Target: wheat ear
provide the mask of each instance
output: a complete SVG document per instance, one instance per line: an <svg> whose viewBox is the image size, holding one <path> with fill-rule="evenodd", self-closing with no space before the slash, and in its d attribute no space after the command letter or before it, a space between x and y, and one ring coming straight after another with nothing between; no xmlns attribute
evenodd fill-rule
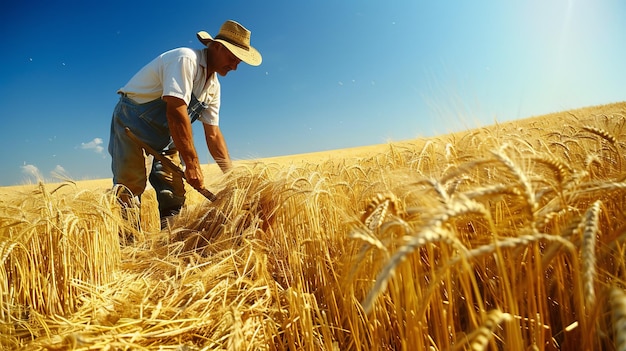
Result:
<svg viewBox="0 0 626 351"><path fill-rule="evenodd" d="M419 233L417 236L412 237L408 243L400 248L391 258L388 263L378 275L375 280L375 283L362 304L365 313L370 313L373 307L374 302L380 293L385 290L389 279L393 276L397 267L412 253L419 248L429 243L444 241L449 242L458 247L465 248L457 239L451 236L449 232L438 226L431 228L427 228ZM467 252L467 249L462 250Z"/></svg>
<svg viewBox="0 0 626 351"><path fill-rule="evenodd" d="M483 197L495 197L499 195L508 195L517 196L521 195L519 189L513 188L509 185L505 184L495 184L491 185L469 191L463 193L463 195L470 199L478 198Z"/></svg>
<svg viewBox="0 0 626 351"><path fill-rule="evenodd" d="M361 219L363 223L369 229L373 231L380 227L386 218L388 213L395 214L395 202L397 201L395 197L392 193L385 195L378 193L375 198L371 200L364 214Z"/></svg>
<svg viewBox="0 0 626 351"><path fill-rule="evenodd" d="M536 201L536 197L534 192L530 181L526 175L502 150L493 153L500 162L506 166L512 174L516 176L522 186L523 194L530 208L530 213L534 223L534 213L537 208L538 204Z"/></svg>
<svg viewBox="0 0 626 351"><path fill-rule="evenodd" d="M447 230L443 228L443 224L452 218L471 213L481 214L489 223L491 228L493 228L493 222L489 211L481 204L462 196L454 197L454 200L441 215L437 216L429 222L428 226L413 237L392 256L389 262L377 276L375 285L370 291L363 303L364 310L369 313L377 296L386 288L388 280L394 273L396 267L400 264L412 253L417 249L429 243L443 241L455 247L461 251L461 255L467 257L469 250L456 238Z"/></svg>
<svg viewBox="0 0 626 351"><path fill-rule="evenodd" d="M468 335L470 350L475 351L479 351L486 350L489 342L493 337L494 332L498 326L503 322L511 320L512 316L508 313L504 313L497 309L488 312L482 325ZM459 345L462 347L465 345Z"/></svg>
<svg viewBox="0 0 626 351"><path fill-rule="evenodd" d="M617 149L617 140L613 135L602 129L595 127L587 125L582 127L582 129L598 136L599 136L607 141Z"/></svg>
<svg viewBox="0 0 626 351"><path fill-rule="evenodd" d="M594 280L596 273L596 258L595 254L596 238L598 231L598 227L599 215L602 202L598 199L587 211L581 224L582 230L582 239L581 254L583 277L582 277L585 295L585 304L588 309L595 303L595 295Z"/></svg>
<svg viewBox="0 0 626 351"><path fill-rule="evenodd" d="M382 242L376 237L364 231L365 230L355 229L347 236L352 239L357 239L363 241L371 246L376 248L384 252L388 251Z"/></svg>
<svg viewBox="0 0 626 351"><path fill-rule="evenodd" d="M538 163L542 163L552 170L558 183L561 185L568 175L572 173L572 169L569 166L557 159L552 157L536 157L532 159Z"/></svg>
<svg viewBox="0 0 626 351"><path fill-rule="evenodd" d="M568 240L557 235L538 233L533 233L535 234L520 235L516 237L509 237L499 238L496 242L478 247L464 252L465 256L461 256L452 258L446 263L446 267L450 267L455 265L465 259L471 259L486 255L491 254L498 249L512 249L519 246L528 245L539 241L552 242L559 244L571 253L575 253L575 246Z"/></svg>

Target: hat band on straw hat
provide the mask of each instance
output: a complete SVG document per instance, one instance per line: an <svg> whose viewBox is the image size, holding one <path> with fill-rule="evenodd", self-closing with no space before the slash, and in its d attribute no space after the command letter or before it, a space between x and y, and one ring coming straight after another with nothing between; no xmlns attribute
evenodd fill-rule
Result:
<svg viewBox="0 0 626 351"><path fill-rule="evenodd" d="M215 40L222 40L227 42L232 45L237 46L237 47L245 50L248 51L250 50L250 47L239 43L234 41L231 41L233 40L222 35L217 35L215 38Z"/></svg>

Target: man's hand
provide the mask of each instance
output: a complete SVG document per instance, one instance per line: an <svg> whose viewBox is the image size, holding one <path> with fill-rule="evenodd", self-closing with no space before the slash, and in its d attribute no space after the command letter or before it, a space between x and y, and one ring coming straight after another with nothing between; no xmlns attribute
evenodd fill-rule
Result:
<svg viewBox="0 0 626 351"><path fill-rule="evenodd" d="M183 100L179 98L170 96L164 96L163 100L167 103L166 112L170 132L175 145L179 152L181 157L184 162L186 167L185 172L185 177L189 185L196 189L204 189L204 180L203 175L193 141L193 133L190 120L187 111L187 106Z"/></svg>
<svg viewBox="0 0 626 351"><path fill-rule="evenodd" d="M202 171L200 167L199 163L196 163L195 167L186 166L185 171L185 178L188 184L194 188L199 190L204 189L204 180Z"/></svg>

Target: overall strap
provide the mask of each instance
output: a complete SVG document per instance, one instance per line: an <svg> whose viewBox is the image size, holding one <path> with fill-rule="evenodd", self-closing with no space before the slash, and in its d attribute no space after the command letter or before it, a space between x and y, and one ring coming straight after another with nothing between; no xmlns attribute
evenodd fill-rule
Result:
<svg viewBox="0 0 626 351"><path fill-rule="evenodd" d="M188 114L190 118L192 123L198 119L201 115L203 110L207 109L208 105L204 102L200 102L193 93L192 93L190 102L188 106Z"/></svg>

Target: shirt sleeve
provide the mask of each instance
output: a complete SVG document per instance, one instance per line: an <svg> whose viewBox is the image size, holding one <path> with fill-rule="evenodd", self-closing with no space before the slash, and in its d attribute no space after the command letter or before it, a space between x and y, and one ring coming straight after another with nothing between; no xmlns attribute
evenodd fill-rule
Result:
<svg viewBox="0 0 626 351"><path fill-rule="evenodd" d="M171 59L164 58L162 75L163 83L163 91L162 96L172 96L184 100L185 104L189 105L193 87L193 80L196 67L195 62L192 58L182 55Z"/></svg>

